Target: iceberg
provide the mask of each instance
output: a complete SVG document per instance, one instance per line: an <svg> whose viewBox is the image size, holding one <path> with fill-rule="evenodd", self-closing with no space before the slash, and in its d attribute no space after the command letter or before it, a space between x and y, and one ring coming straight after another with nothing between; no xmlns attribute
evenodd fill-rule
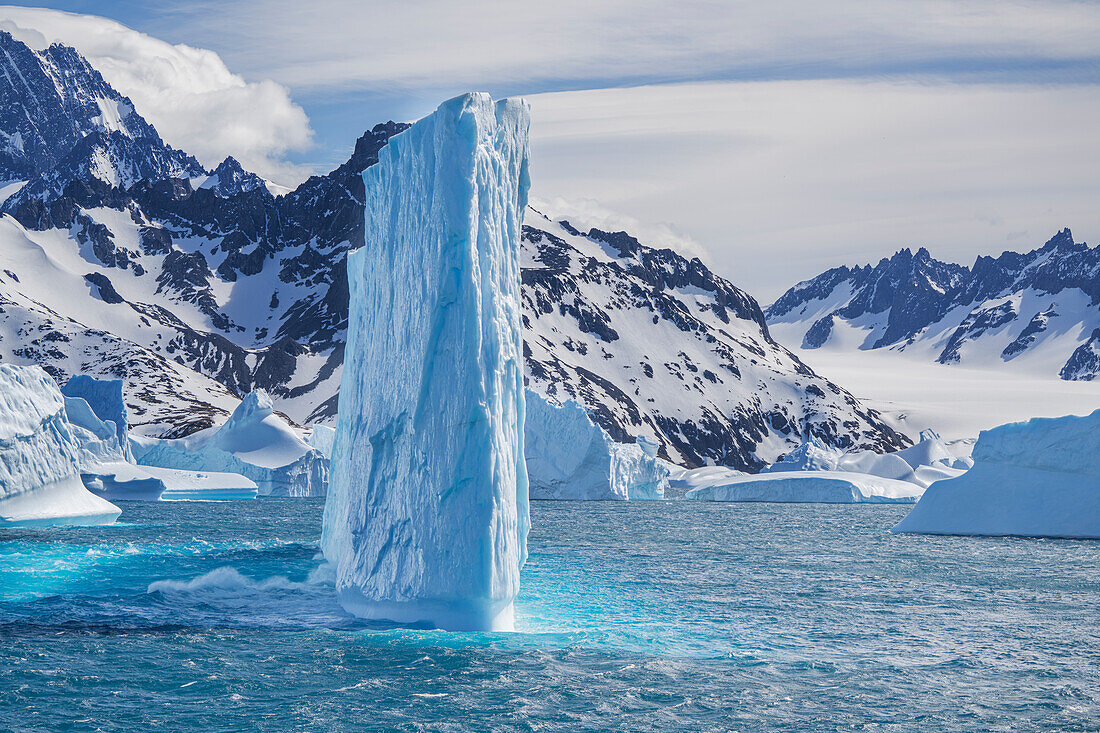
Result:
<svg viewBox="0 0 1100 733"><path fill-rule="evenodd" d="M67 398L75 398L83 400L96 418L114 428L118 444L124 460L133 460L128 443L128 415L123 396L123 380L100 380L87 375L73 375L62 389L62 394Z"/></svg>
<svg viewBox="0 0 1100 733"><path fill-rule="evenodd" d="M749 474L723 466L704 466L692 469L684 468L670 464L669 491L665 494L678 498L683 498L687 492L698 489L721 485Z"/></svg>
<svg viewBox="0 0 1100 733"><path fill-rule="evenodd" d="M973 451L973 467L962 476L933 483L915 507L892 529L896 533L1100 539L1100 451L1096 450L1100 437L1100 410L1084 417L1036 418L1026 422L1003 425L981 433Z"/></svg>
<svg viewBox="0 0 1100 733"><path fill-rule="evenodd" d="M526 393L525 450L531 499L566 500L661 500L668 485L669 471L657 457L657 445L643 436L634 444L618 444L599 426L592 422L583 407L571 400L559 406L552 403L529 388Z"/></svg>
<svg viewBox="0 0 1100 733"><path fill-rule="evenodd" d="M258 485L246 477L234 473L198 472L136 465L128 434L127 415L122 395L122 382L118 380L97 380L81 374L70 379L63 390L65 397L65 410L80 452L80 475L85 487L93 493L108 500L216 500L256 498Z"/></svg>
<svg viewBox="0 0 1100 733"><path fill-rule="evenodd" d="M209 471L192 471L150 466L139 466L138 469L162 481L167 487L160 498L165 501L218 501L255 499L258 495L258 485L253 481L237 473Z"/></svg>
<svg viewBox="0 0 1100 733"><path fill-rule="evenodd" d="M117 507L87 490L79 477L81 452L66 414L65 398L48 374L38 366L0 365L0 524L36 525L41 524L110 524L122 513Z"/></svg>
<svg viewBox="0 0 1100 733"><path fill-rule="evenodd" d="M893 453L881 454L870 451L847 453L826 445L814 436L810 436L795 450L773 465L763 469L762 473L801 471L829 471L857 473L913 483L925 488L936 481L955 477L966 471L973 462L967 457L957 457L952 454L934 431L926 430L920 434L920 440L913 446Z"/></svg>
<svg viewBox="0 0 1100 733"><path fill-rule="evenodd" d="M365 246L348 255L350 310L329 492L324 511L322 550L334 569L337 593L344 608L357 616L457 630L499 630L512 628L512 602L518 592L529 523L528 482L524 458L524 402L519 239L528 188L528 106L521 100L492 101L486 94L469 94L451 100L391 140L365 174Z"/></svg>
<svg viewBox="0 0 1100 733"><path fill-rule="evenodd" d="M127 436L127 427L124 422L121 427L113 420L103 420L83 397L65 396L65 411L80 452L80 476L85 487L93 493L108 500L129 500L158 501L166 487L163 481L137 467L134 463ZM108 384L117 385L117 399L121 405L121 381L112 380ZM125 407L120 414L116 411L103 414L115 414L117 420L126 420ZM63 394L68 391L78 377L73 377L63 390ZM90 378L83 378L80 383L87 385ZM88 390L83 394L92 394L95 390Z"/></svg>
<svg viewBox="0 0 1100 733"><path fill-rule="evenodd" d="M309 439L309 444L321 453L327 458L331 459L333 446L335 439L335 432L334 428L323 425L313 425Z"/></svg>
<svg viewBox="0 0 1100 733"><path fill-rule="evenodd" d="M328 460L299 436L285 419L274 413L272 400L266 392L262 389L249 393L222 426L201 431L186 438L167 440L132 436L130 442L138 463L142 465L195 472L239 474L257 485L260 495L290 497L325 496L328 475Z"/></svg>
<svg viewBox="0 0 1100 733"><path fill-rule="evenodd" d="M762 469L761 473L800 471L827 471L836 470L843 454L842 450L825 445L819 438L811 434L801 442L800 446L772 465Z"/></svg>
<svg viewBox="0 0 1100 733"><path fill-rule="evenodd" d="M704 486L687 492L684 499L709 501L798 503L914 503L925 489L910 482L845 471L791 471L766 473L737 477L723 483Z"/></svg>

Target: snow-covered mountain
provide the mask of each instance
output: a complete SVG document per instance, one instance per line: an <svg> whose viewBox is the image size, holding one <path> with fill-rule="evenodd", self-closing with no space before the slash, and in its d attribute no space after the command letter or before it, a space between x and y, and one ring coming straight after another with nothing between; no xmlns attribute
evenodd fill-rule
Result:
<svg viewBox="0 0 1100 733"><path fill-rule="evenodd" d="M0 181L26 180L39 177L38 186L60 185L70 178L91 175L115 186L127 186L143 178L162 179L172 177L201 175L205 172L196 159L165 144L155 129L136 112L131 101L112 88L74 49L56 43L39 54L4 31L0 33Z"/></svg>
<svg viewBox="0 0 1100 733"><path fill-rule="evenodd" d="M0 208L0 360L40 364L62 383L74 372L123 379L134 432L156 437L185 436L224 420L242 395L263 387L281 412L301 424L334 420L348 314L347 251L363 245L363 171L376 162L382 146L408 126L393 122L377 125L358 140L349 162L278 197L263 180L229 158L212 172L164 144L150 125L72 50L57 45L39 55L4 34L0 38L8 83L0 128L9 139L28 139L20 118L51 120L48 130L7 159L6 175L28 179ZM893 450L908 442L841 388L820 377L771 339L757 302L692 259L644 246L625 233L582 232L529 211L523 239L526 360L532 385L552 399L575 398L618 441L646 434L660 442L663 456L692 465L712 460L741 468L756 469L799 444L808 433L841 447ZM119 109L119 115L93 114L94 109Z"/></svg>
<svg viewBox="0 0 1100 733"><path fill-rule="evenodd" d="M799 436L816 435L830 445L888 451L907 442L844 390L821 377L771 338L759 305L752 297L711 272L699 259L689 260L670 250L648 248L624 232L580 231L566 221L554 222L530 209L524 225L523 297L527 375L532 387L557 402L576 399L615 440L629 442L639 434L657 438L663 457L685 465L720 463L740 469L757 470L798 445Z"/></svg>
<svg viewBox="0 0 1100 733"><path fill-rule="evenodd" d="M766 309L767 321L779 339L811 350L825 346L841 349L891 349L925 357L940 363L1015 369L1022 372L1058 376L1066 380L1093 380L1100 372L1100 249L1075 242L1069 229L1064 229L1039 248L1022 254L1007 251L996 257L979 256L972 267L937 261L923 247L914 254L907 248L873 266L838 267L793 287Z"/></svg>

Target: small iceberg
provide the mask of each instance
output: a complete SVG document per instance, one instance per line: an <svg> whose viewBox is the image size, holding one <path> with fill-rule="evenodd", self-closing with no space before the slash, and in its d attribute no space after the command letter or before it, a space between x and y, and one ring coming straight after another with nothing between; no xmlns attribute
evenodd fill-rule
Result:
<svg viewBox="0 0 1100 733"><path fill-rule="evenodd" d="M973 451L973 467L961 476L932 484L911 512L892 529L895 533L1100 539L1100 452L1095 450L1100 439L1100 410L1085 417L1036 418L1026 422L1005 425L981 432Z"/></svg>
<svg viewBox="0 0 1100 733"><path fill-rule="evenodd" d="M85 375L78 375L71 378L62 390L67 416L72 426L72 431L80 450L80 476L86 488L95 494L108 500L157 501L166 489L164 482L139 468L135 465L128 438L127 412L123 401L121 380L97 380Z"/></svg>
<svg viewBox="0 0 1100 733"><path fill-rule="evenodd" d="M55 382L38 366L17 366L0 364L0 524L35 525L92 525L113 523L122 512L119 508L88 491L80 478L81 449L67 416L65 399Z"/></svg>
<svg viewBox="0 0 1100 733"><path fill-rule="evenodd" d="M302 497L325 495L328 476L328 460L299 436L285 419L274 413L272 399L261 388L246 396L224 425L199 432L185 438L168 440L133 436L130 442L138 463L147 466L211 474L240 474L256 485L261 496Z"/></svg>
<svg viewBox="0 0 1100 733"><path fill-rule="evenodd" d="M831 471L856 473L909 482L925 488L936 481L959 476L973 464L969 457L957 457L952 454L934 431L927 430L920 433L920 439L914 446L892 453L882 454L866 451L846 453L839 449L826 445L815 436L810 436L795 450L773 465L763 469L762 473L801 471Z"/></svg>
<svg viewBox="0 0 1100 733"><path fill-rule="evenodd" d="M662 500L668 486L669 470L657 456L658 445L642 437L634 445L614 442L604 429L592 422L583 407L572 400L556 406L534 391L526 389L525 453L530 484L530 498L552 500Z"/></svg>

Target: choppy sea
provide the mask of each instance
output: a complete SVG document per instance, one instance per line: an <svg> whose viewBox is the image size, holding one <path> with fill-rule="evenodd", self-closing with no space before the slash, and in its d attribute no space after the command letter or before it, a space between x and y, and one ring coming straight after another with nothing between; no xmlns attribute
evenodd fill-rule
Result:
<svg viewBox="0 0 1100 733"><path fill-rule="evenodd" d="M908 509L894 506L665 503L534 503L530 555L516 609L517 633L475 634L386 627L348 617L338 605L317 553L322 500L263 500L213 503L127 503L115 527L0 530L0 731L513 731L852 731L1100 731L1100 542L895 536L887 531Z"/></svg>

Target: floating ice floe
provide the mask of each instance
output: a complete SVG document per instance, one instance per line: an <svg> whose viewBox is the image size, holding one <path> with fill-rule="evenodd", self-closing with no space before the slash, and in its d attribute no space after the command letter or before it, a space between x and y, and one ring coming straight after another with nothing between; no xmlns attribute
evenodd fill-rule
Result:
<svg viewBox="0 0 1100 733"><path fill-rule="evenodd" d="M525 451L532 499L575 500L662 500L668 484L669 471L656 456L657 446L643 437L637 444L617 443L599 426L592 422L584 409L576 402L568 401L561 405L553 404L529 388L526 393Z"/></svg>
<svg viewBox="0 0 1100 733"><path fill-rule="evenodd" d="M246 396L224 425L199 432L185 438L170 440L131 436L131 446L140 465L204 473L208 481L213 474L239 474L255 484L261 496L324 496L327 484L328 460L299 436L285 419L274 413L272 400L261 388Z"/></svg>
<svg viewBox="0 0 1100 733"><path fill-rule="evenodd" d="M335 565L335 582L341 605L357 616L457 630L510 629L528 532L528 482L524 459L524 402L519 239L528 187L528 107L522 100L493 101L485 94L468 94L443 103L437 111L391 139L365 174L365 246L348 255L350 309L329 495L326 501L322 545L326 559Z"/></svg>
<svg viewBox="0 0 1100 733"><path fill-rule="evenodd" d="M122 513L119 508L88 491L80 479L81 451L66 414L65 399L56 385L46 372L37 366L17 366L0 364L0 524L109 524Z"/></svg>
<svg viewBox="0 0 1100 733"><path fill-rule="evenodd" d="M1085 417L1037 418L1026 422L1009 424L981 432L973 451L974 466L962 476L932 484L919 502L892 531L902 533L1073 538L1100 538L1100 453L1096 449L1100 434L1100 410Z"/></svg>

